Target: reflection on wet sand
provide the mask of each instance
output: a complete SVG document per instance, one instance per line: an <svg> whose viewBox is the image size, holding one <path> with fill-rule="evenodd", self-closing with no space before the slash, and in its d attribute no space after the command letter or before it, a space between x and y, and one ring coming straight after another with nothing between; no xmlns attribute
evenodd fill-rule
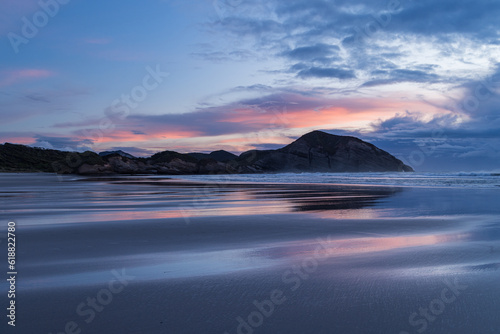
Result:
<svg viewBox="0 0 500 334"><path fill-rule="evenodd" d="M8 194L7 204L11 210L21 209L16 214L28 224L48 224L61 223L180 218L251 215L256 213L273 215L295 213L314 213L331 218L376 218L381 208L377 207L382 201L402 192L402 188L363 186L271 184L240 184L183 182L169 179L129 178L81 178L76 180L61 182L55 188L52 183L40 184L33 188L19 185L12 186L16 191L3 190L2 194Z"/></svg>
<svg viewBox="0 0 500 334"><path fill-rule="evenodd" d="M109 178L105 181L118 185L146 185L169 189L169 199L174 198L179 204L177 209L173 208L168 210L155 210L155 212L141 212L143 218L162 218L227 215L239 215L254 214L257 207L259 214L279 214L295 212L318 212L342 210L342 218L349 218L347 213L352 212L354 216L358 217L357 210L374 206L381 200L402 192L403 188L386 187L304 184L299 185L287 184L253 184L180 182L175 180L155 179L115 179ZM93 178L81 181L94 182ZM134 213L127 212L130 216L133 220ZM123 215L118 219L126 219Z"/></svg>
<svg viewBox="0 0 500 334"><path fill-rule="evenodd" d="M22 277L19 281L19 303L20 333L53 332L72 319L79 321L86 333L222 333L238 325L236 319L255 310L254 301L264 301L274 290L282 290L288 300L254 333L396 333L409 329L408 316L422 305L428 305L443 288L443 281L458 277L469 289L435 321L427 333L498 333L500 322L496 316L500 291L498 287L500 227L497 190L460 190L307 184L198 183L148 177L92 178L65 177L58 183L49 175L1 176L2 219L16 218L19 231L19 260L22 265ZM113 269L135 278L92 323L88 325L74 312L81 301L98 293L114 278ZM312 257L321 259L316 266L310 267Z"/></svg>

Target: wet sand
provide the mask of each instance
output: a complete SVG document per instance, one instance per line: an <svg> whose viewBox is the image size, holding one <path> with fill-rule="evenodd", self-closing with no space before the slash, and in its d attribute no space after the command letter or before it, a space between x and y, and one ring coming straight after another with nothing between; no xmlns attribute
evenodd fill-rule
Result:
<svg viewBox="0 0 500 334"><path fill-rule="evenodd" d="M500 333L500 283L500 210L497 206L500 189L403 188L368 186L281 184L206 184L168 179L140 177L98 179L29 174L16 176L0 174L1 221L15 220L17 224L18 264L17 327L8 329L5 318L0 325L3 333L346 333ZM8 286L2 282L0 289L5 292ZM5 236L6 222L0 229ZM4 308L8 299L1 298Z"/></svg>

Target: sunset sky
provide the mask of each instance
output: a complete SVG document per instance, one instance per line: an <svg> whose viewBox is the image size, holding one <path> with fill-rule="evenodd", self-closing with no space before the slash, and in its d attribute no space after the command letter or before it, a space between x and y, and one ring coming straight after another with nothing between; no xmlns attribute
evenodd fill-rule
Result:
<svg viewBox="0 0 500 334"><path fill-rule="evenodd" d="M357 136L388 151L420 171L500 170L500 0L199 0L94 1L74 0L1 0L0 5L0 143L9 142L54 149L103 151L121 149L137 156L148 156L158 151L203 152L224 149L238 154L246 150L277 148L312 130L324 130L330 133Z"/></svg>

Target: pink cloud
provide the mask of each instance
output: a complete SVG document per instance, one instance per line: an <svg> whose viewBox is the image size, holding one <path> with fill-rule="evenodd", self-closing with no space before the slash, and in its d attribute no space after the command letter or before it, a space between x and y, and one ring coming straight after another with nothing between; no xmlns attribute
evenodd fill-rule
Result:
<svg viewBox="0 0 500 334"><path fill-rule="evenodd" d="M41 78L50 76L53 74L50 71L41 69L24 69L14 72L15 76L16 75L23 78Z"/></svg>
<svg viewBox="0 0 500 334"><path fill-rule="evenodd" d="M10 86L23 81L35 79L40 79L50 77L54 75L54 73L48 70L44 69L17 69L19 70L6 71L3 75L4 79L0 81L0 87Z"/></svg>

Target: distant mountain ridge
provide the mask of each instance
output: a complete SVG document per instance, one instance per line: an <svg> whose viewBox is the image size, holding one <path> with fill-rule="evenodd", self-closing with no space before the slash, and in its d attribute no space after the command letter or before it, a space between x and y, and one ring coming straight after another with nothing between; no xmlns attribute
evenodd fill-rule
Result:
<svg viewBox="0 0 500 334"><path fill-rule="evenodd" d="M96 153L88 151L83 153L43 149L7 143L0 146L0 171L29 171L52 172L63 174L100 175L121 174L165 174L169 175L190 174L215 174L283 172L413 172L412 168L390 154L371 144L354 137L338 136L319 131L313 131L301 137L290 144L277 150L253 150L245 152L238 156L226 151L221 150L210 153L192 153L184 154L173 151L159 152L148 158L137 158L121 150Z"/></svg>

